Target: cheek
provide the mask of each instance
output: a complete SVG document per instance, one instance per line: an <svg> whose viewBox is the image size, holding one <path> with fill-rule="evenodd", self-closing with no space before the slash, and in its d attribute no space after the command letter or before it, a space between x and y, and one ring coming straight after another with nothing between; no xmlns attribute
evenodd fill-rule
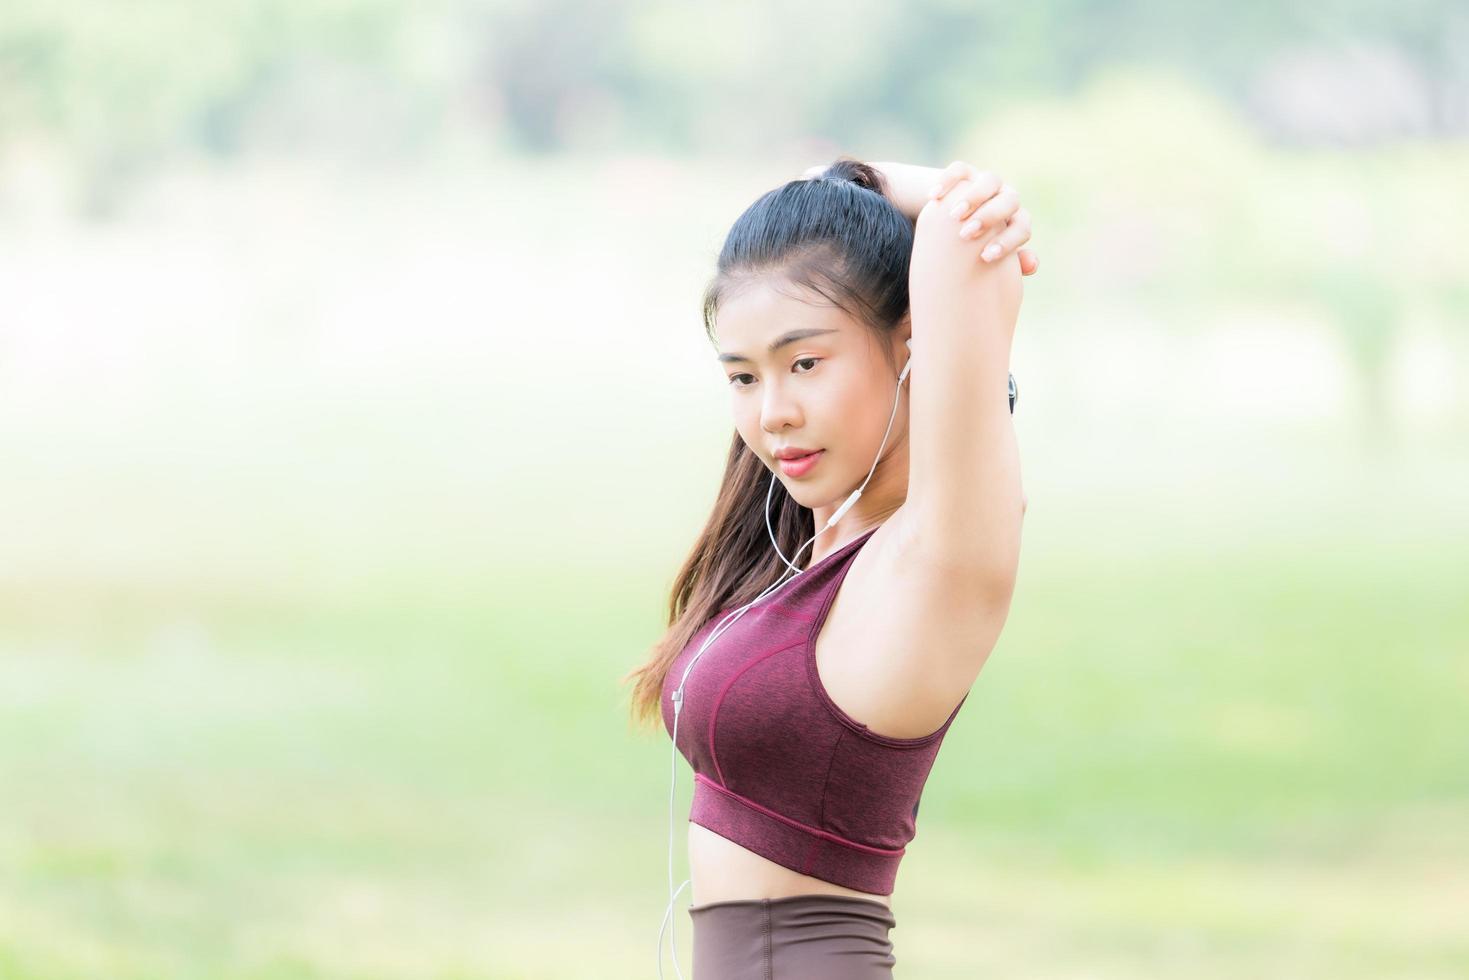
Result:
<svg viewBox="0 0 1469 980"><path fill-rule="evenodd" d="M737 411L734 415L734 421L737 432L749 450L760 456L762 440L758 415L747 412Z"/></svg>
<svg viewBox="0 0 1469 980"><path fill-rule="evenodd" d="M881 403L882 399L879 388L872 384L853 386L843 392L841 410L845 416L853 421L855 429L858 422L862 423L864 427L869 424L872 418L885 410Z"/></svg>
<svg viewBox="0 0 1469 980"><path fill-rule="evenodd" d="M844 402L842 417L848 421L844 428L848 440L865 446L870 442L871 448L875 448L887 426L893 407L891 399L885 402L880 388L873 386L853 395Z"/></svg>

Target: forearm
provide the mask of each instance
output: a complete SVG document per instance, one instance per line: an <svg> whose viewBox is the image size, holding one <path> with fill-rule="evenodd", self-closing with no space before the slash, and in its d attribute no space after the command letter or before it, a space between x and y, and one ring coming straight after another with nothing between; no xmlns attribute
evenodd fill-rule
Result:
<svg viewBox="0 0 1469 980"><path fill-rule="evenodd" d="M928 201L931 188L940 180L943 169L896 162L872 162L871 165L882 173L888 186L887 198L911 221L915 221L924 204Z"/></svg>

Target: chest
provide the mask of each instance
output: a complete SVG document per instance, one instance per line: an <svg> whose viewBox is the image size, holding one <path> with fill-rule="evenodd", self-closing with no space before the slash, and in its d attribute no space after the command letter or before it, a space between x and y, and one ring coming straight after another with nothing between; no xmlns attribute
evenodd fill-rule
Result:
<svg viewBox="0 0 1469 980"><path fill-rule="evenodd" d="M872 734L876 741L922 740L940 729L965 691L946 691L936 680L932 657L954 640L930 614L910 601L914 590L894 581L890 557L883 541L884 526L852 557L825 567L810 580L793 585L793 595L774 607L757 605L731 618L722 612L697 633L671 668L664 687L664 723L672 731L671 691L682 684L683 692L676 742L698 771L720 775L714 744L722 740L747 746L757 754L801 743L820 753L838 729Z"/></svg>

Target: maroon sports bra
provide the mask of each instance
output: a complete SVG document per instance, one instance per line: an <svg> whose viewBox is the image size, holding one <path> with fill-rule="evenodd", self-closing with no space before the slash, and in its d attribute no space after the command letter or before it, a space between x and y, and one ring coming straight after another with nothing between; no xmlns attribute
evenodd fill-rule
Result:
<svg viewBox="0 0 1469 980"><path fill-rule="evenodd" d="M937 731L917 738L895 738L873 732L838 708L820 681L815 660L815 641L843 578L875 527L823 558L730 624L694 665L684 689L676 746L694 769L695 788L689 820L796 872L871 894L891 895L905 845L915 837L919 798L942 741L968 693ZM703 625L673 663L662 685L662 710L666 731L673 732L672 696L688 664L718 624L737 606L730 606Z"/></svg>

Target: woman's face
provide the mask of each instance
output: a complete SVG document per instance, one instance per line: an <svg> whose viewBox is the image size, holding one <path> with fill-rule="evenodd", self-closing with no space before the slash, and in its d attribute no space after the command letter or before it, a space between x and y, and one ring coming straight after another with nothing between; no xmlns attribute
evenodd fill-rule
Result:
<svg viewBox="0 0 1469 980"><path fill-rule="evenodd" d="M733 418L742 440L778 477L796 502L813 510L838 504L868 476L891 417L892 424L878 469L858 506L868 504L868 495L881 484L888 495L906 493L907 398L901 399L893 416L898 373L885 357L878 336L825 298L782 280L761 279L722 302L717 318L718 360L728 386ZM813 464L787 472L776 457L777 451L791 448L820 451ZM893 344L889 354L900 368L908 352L903 342L910 334L906 321L885 342Z"/></svg>

